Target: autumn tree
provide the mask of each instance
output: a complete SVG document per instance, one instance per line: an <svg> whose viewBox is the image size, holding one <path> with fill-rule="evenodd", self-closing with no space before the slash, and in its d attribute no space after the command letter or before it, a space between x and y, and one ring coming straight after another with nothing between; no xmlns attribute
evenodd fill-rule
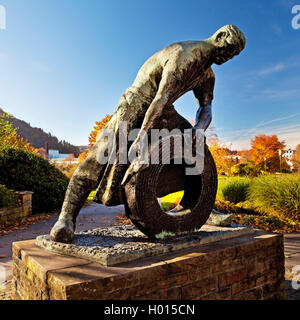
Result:
<svg viewBox="0 0 300 320"><path fill-rule="evenodd" d="M239 162L245 163L246 162L250 162L252 160L251 157L250 150L239 150L237 153L237 154L240 158Z"/></svg>
<svg viewBox="0 0 300 320"><path fill-rule="evenodd" d="M266 158L266 167L268 172L274 172L279 171L280 167L280 159L279 150L283 150L285 147L285 141L279 141L277 136L275 135L268 136L263 134L255 136L255 138L251 140L251 149L250 151L251 157L255 164L260 170L264 170L265 162ZM288 165L286 163L285 159L281 157L282 169L288 169Z"/></svg>
<svg viewBox="0 0 300 320"><path fill-rule="evenodd" d="M25 140L17 134L17 129L13 127L9 120L7 120L12 118L12 116L6 113L2 112L1 114L0 112L0 149L7 147L11 147L16 149L20 149L26 151L36 154L38 153L38 152L29 142Z"/></svg>
<svg viewBox="0 0 300 320"><path fill-rule="evenodd" d="M300 168L300 144L298 144L294 153L292 157L291 162L293 163L294 169L299 170Z"/></svg>
<svg viewBox="0 0 300 320"><path fill-rule="evenodd" d="M84 161L87 157L91 149L89 149L88 152L83 152L79 155L78 160L78 161L80 165L83 161L84 163Z"/></svg>
<svg viewBox="0 0 300 320"><path fill-rule="evenodd" d="M90 133L89 140L89 145L92 146L96 143L97 137L100 132L104 129L112 117L111 115L107 115L99 122L96 121L95 124L93 131Z"/></svg>
<svg viewBox="0 0 300 320"><path fill-rule="evenodd" d="M97 138L99 134L106 126L112 117L111 115L106 115L102 120L98 122L97 120L95 123L95 125L89 137L89 146L92 147L93 147L97 140ZM89 148L87 152L84 152L79 155L78 159L79 163L82 163L87 157L91 150L91 148Z"/></svg>
<svg viewBox="0 0 300 320"><path fill-rule="evenodd" d="M209 147L211 153L214 159L216 166L218 174L220 174L224 173L228 175L232 174L231 173L231 167L236 164L236 161L232 155L229 149L224 145L222 145L218 139L217 135L214 135L212 139L210 140Z"/></svg>

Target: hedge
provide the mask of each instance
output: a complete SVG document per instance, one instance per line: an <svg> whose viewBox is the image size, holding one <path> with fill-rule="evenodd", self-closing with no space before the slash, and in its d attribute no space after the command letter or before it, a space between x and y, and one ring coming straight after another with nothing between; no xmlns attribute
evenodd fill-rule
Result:
<svg viewBox="0 0 300 320"><path fill-rule="evenodd" d="M18 203L18 199L14 192L13 191L8 189L3 185L0 184L0 208L5 207L16 206Z"/></svg>
<svg viewBox="0 0 300 320"><path fill-rule="evenodd" d="M17 191L30 191L34 192L33 197L33 213L52 212L58 210L61 208L69 181L67 177L47 161L29 152L12 148L5 148L0 151L0 184L4 185L8 188Z"/></svg>

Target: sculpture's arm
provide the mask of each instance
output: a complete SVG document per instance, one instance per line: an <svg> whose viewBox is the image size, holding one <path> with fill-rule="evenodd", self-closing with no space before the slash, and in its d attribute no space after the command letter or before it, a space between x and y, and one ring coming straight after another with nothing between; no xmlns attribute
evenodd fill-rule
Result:
<svg viewBox="0 0 300 320"><path fill-rule="evenodd" d="M196 122L194 128L197 129L202 129L205 131L209 126L212 120L212 106L213 94L215 82L215 78L213 73L211 69L206 79L198 86L193 89L194 94L198 104L199 108L196 114Z"/></svg>
<svg viewBox="0 0 300 320"><path fill-rule="evenodd" d="M173 103L174 97L177 91L181 90L179 87L181 83L175 83L178 82L174 75L174 73L168 70L165 70L162 75L162 77L155 97L149 107L145 115L141 129L142 129L149 133L152 128L157 127L158 122L161 120L161 116L163 112L165 106Z"/></svg>
<svg viewBox="0 0 300 320"><path fill-rule="evenodd" d="M174 73L171 69L165 69L162 76L157 93L155 97L149 107L146 113L142 124L141 129L137 137L130 148L128 156L130 160L135 158L126 172L121 185L125 185L128 180L137 172L142 165L140 154L136 159L135 157L136 153L141 149L141 145L143 142L144 134L148 135L150 133L151 129L157 127L163 113L164 107L169 104L172 104L175 97L177 91L181 89L181 83L175 78Z"/></svg>
<svg viewBox="0 0 300 320"><path fill-rule="evenodd" d="M158 126L160 120L163 113L164 107L169 104L172 104L176 93L181 90L180 86L181 84L176 78L173 71L169 68L166 68L163 72L158 89L155 97L149 107L146 113L142 124L140 133L137 138L134 142L133 145L138 143L142 137L142 132L149 134L152 129Z"/></svg>

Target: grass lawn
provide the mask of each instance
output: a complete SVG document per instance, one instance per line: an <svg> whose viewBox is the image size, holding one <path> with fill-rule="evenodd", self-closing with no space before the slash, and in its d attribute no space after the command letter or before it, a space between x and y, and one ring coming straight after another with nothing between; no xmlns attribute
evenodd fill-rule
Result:
<svg viewBox="0 0 300 320"><path fill-rule="evenodd" d="M161 198L161 202L162 206L168 207L168 205L174 203L178 204L181 200L183 196L184 192L185 191L178 191L180 192L173 193ZM229 178L226 176L219 175L218 178L218 183L217 198L223 199L222 190L223 186L225 185ZM246 178L241 177L241 179L245 179ZM163 207L164 211L166 209Z"/></svg>
<svg viewBox="0 0 300 320"><path fill-rule="evenodd" d="M173 208L178 204L179 204L184 194L184 191L180 191L168 195L162 198L161 199L161 206L162 210L167 211L171 210Z"/></svg>
<svg viewBox="0 0 300 320"><path fill-rule="evenodd" d="M96 190L95 190L91 192L87 200L88 201L93 201L94 195L95 197Z"/></svg>

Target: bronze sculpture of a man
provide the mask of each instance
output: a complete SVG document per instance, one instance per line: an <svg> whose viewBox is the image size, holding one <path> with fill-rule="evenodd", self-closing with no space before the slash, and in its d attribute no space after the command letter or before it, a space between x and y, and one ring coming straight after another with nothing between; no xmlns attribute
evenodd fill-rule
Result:
<svg viewBox="0 0 300 320"><path fill-rule="evenodd" d="M116 111L107 126L118 136L120 121L127 121L128 131L139 127L148 134L152 128L163 127L164 120L162 116L165 109L170 108L177 99L188 91L193 90L196 99L199 106L196 116L195 129L207 129L212 119L211 106L215 80L214 74L211 68L212 64L220 65L237 55L244 49L246 42L244 35L236 26L226 25L218 30L212 37L202 41L188 41L171 44L148 59L140 69L134 82L125 92L122 96ZM51 240L61 242L69 242L73 239L76 222L76 217L91 191L97 189L94 200L105 205L117 205L122 204L122 186L139 168L116 163L100 164L97 158L97 153L107 148L102 140L98 139L92 151L84 162L78 167L69 184L59 219L50 232ZM142 139L139 134L130 147L132 151Z"/></svg>

